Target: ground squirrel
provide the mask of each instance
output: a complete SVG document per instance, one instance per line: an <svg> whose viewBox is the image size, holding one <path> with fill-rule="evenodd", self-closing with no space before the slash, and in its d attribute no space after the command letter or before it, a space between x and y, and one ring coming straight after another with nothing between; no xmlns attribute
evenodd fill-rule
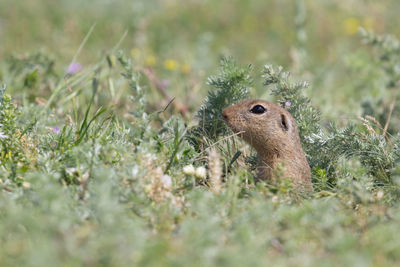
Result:
<svg viewBox="0 0 400 267"><path fill-rule="evenodd" d="M311 179L311 175L310 168L301 146L299 135L294 119L288 111L274 104L261 100L246 100L235 105L225 108L222 113L223 118L230 128L253 147L254 147L258 154L257 178L263 180L273 180L277 178L290 178L295 188L303 190L313 190Z"/></svg>

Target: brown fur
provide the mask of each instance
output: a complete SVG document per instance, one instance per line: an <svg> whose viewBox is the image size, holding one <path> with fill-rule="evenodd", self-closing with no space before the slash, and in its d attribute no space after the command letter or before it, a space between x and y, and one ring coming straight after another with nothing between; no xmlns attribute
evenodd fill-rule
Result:
<svg viewBox="0 0 400 267"><path fill-rule="evenodd" d="M298 130L294 120L290 113L284 109L274 104L261 100L247 100L226 108L222 112L225 121L235 133L237 133L257 151L259 162L257 168L258 173L257 178L263 180L275 180L278 178L289 178L296 189L307 190L313 190L311 179L311 175L310 168L301 146ZM261 114L257 114L251 111L256 105L260 105L267 110Z"/></svg>

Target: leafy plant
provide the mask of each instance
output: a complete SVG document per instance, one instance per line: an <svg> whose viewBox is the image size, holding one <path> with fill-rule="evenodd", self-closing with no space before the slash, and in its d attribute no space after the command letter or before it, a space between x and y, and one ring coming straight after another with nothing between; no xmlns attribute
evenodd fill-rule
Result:
<svg viewBox="0 0 400 267"><path fill-rule="evenodd" d="M29 168L31 161L34 161L33 157L35 156L33 150L31 138L25 136L27 132L31 130L36 121L33 122L29 125L24 126L25 130L18 126L17 120L20 113L9 95L5 93L6 89L6 85L2 85L0 89L0 162L0 166L5 167L6 173L2 175L4 178L8 178L15 181L17 177L17 172L25 172ZM21 179L19 179L17 184L21 185Z"/></svg>
<svg viewBox="0 0 400 267"><path fill-rule="evenodd" d="M349 159L355 158L359 160L362 165L367 168L368 172L375 177L377 183L391 183L390 174L395 164L399 160L397 138L392 141L397 143L393 146L385 134L374 130L371 124L377 121L360 120L365 127L350 125L342 129L337 128L336 123L332 123L325 129L321 128L320 113L311 104L310 99L304 96L302 90L308 87L308 83L304 82L291 82L289 72L283 72L282 66L275 70L271 65L266 65L264 71L265 85L269 86L274 85L270 92L276 97L278 102L292 114L298 126L301 140L308 160L314 174L314 182L323 188L333 188L337 180L336 176L340 175L337 168L338 161L342 157Z"/></svg>
<svg viewBox="0 0 400 267"><path fill-rule="evenodd" d="M223 57L220 62L220 71L217 75L208 77L207 84L217 90L209 90L205 101L195 116L200 119L199 120L198 126L191 129L189 139L198 149L200 144L205 141L209 143L215 142L219 137L227 133L228 129L222 119L222 110L226 107L239 102L249 97L250 89L252 85L253 81L251 77L252 66L248 65L244 67L238 65L236 61L232 58L227 58Z"/></svg>

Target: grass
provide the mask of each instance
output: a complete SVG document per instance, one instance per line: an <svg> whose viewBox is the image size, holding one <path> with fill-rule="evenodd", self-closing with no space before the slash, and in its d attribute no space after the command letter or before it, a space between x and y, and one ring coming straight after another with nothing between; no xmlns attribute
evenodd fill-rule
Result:
<svg viewBox="0 0 400 267"><path fill-rule="evenodd" d="M0 266L7 266L245 266L397 266L400 260L400 235L398 125L398 43L396 38L366 33L357 36L358 25L381 34L399 35L397 11L400 7L397 1L280 1L133 1L59 1L55 3L39 0L29 2L5 0L0 3L0 39L7 40L0 48L0 84L7 84L0 87ZM281 103L291 100L291 110L301 127L302 139L313 169L314 194L301 197L285 183L274 186L253 181L252 161L253 151L229 132L219 120L218 114L223 106L249 95ZM239 63L232 65L225 59L222 69L217 64L222 54L234 56ZM265 72L278 69L276 65L283 65L291 74ZM79 63L81 69L67 71L71 63ZM273 88L262 86L264 77L272 79L267 83ZM308 80L310 87L294 81Z"/></svg>

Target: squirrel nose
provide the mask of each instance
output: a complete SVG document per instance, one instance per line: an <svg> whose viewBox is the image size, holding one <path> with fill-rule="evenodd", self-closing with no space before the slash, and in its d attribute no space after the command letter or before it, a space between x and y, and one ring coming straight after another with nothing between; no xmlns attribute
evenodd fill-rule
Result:
<svg viewBox="0 0 400 267"><path fill-rule="evenodd" d="M225 108L222 112L222 116L226 121L228 118L227 113Z"/></svg>

